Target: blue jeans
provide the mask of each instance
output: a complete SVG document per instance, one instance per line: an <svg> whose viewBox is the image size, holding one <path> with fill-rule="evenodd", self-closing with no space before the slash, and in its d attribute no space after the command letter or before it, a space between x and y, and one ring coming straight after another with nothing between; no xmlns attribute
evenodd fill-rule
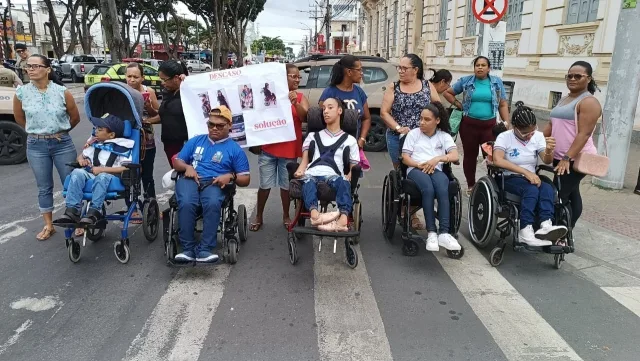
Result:
<svg viewBox="0 0 640 361"><path fill-rule="evenodd" d="M289 190L289 184L287 164L292 162L296 163L296 159L284 158L279 158L264 152L259 155L258 161L260 180L260 189L269 189L274 188L277 186L284 190Z"/></svg>
<svg viewBox="0 0 640 361"><path fill-rule="evenodd" d="M553 186L543 181L539 187L530 183L525 177L516 175L505 176L504 185L505 191L517 195L521 198L520 217L520 227L521 229L534 224L536 206L538 209L538 213L540 221L554 220L554 200L555 194Z"/></svg>
<svg viewBox="0 0 640 361"><path fill-rule="evenodd" d="M93 179L92 190L91 189L92 198L90 207L101 212L105 200L109 183L117 176L107 173L101 173L97 175L90 173L84 169L74 169L71 174L69 183L67 188L66 205L69 208L75 208L80 211L81 209L85 184L88 180Z"/></svg>
<svg viewBox="0 0 640 361"><path fill-rule="evenodd" d="M39 208L41 213L48 213L54 211L53 192L54 183L53 178L53 166L55 165L62 184L67 176L73 169L65 164L75 162L77 155L71 136L67 134L62 134L59 139L54 138L48 139L40 138L30 135L27 138L27 158L35 177L38 190L38 200Z"/></svg>
<svg viewBox="0 0 640 361"><path fill-rule="evenodd" d="M213 185L209 185L201 190L198 185L193 179L187 178L179 178L176 183L176 197L178 204L179 237L184 252L189 251L193 251L197 254L202 251L210 252L216 247L217 231L221 216L221 208L225 197L225 193L219 186ZM197 210L200 205L202 206L203 226L203 230L200 243L197 250L194 232L197 216ZM200 185L210 184L212 180L199 179Z"/></svg>
<svg viewBox="0 0 640 361"><path fill-rule="evenodd" d="M401 162L400 135L396 133L389 129L387 129L386 133L386 137L387 147L388 153L393 163L397 164Z"/></svg>
<svg viewBox="0 0 640 361"><path fill-rule="evenodd" d="M428 232L437 232L434 207L434 199L438 199L439 233L442 234L449 233L450 229L450 213L449 190L449 179L445 173L439 170L435 170L433 174L427 174L418 169L412 169L406 177L414 181L421 192L422 206Z"/></svg>
<svg viewBox="0 0 640 361"><path fill-rule="evenodd" d="M315 177L311 176L303 180L302 193L305 206L307 210L317 209L318 205L317 190L317 182L322 181L327 182L325 183L336 192L336 202L340 213L347 215L351 214L352 208L351 186L349 182L341 176L321 177Z"/></svg>

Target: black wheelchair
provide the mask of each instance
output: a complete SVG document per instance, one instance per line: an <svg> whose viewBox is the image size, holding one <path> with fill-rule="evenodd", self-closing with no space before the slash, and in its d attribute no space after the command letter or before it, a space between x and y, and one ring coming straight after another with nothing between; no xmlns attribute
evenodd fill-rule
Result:
<svg viewBox="0 0 640 361"><path fill-rule="evenodd" d="M399 170L391 170L384 180L382 194L381 210L383 235L388 242L392 243L397 223L402 226L402 251L404 255L412 257L418 255L421 243L426 241L411 226L411 217L422 209L422 197L421 192L416 183L407 177L408 168L402 161ZM462 196L459 182L453 173L451 163L445 163L442 169L449 179L450 225L450 233L453 237L457 238L461 222L462 210ZM448 257L459 260L464 254L464 248L461 244L461 249L457 251L446 250ZM400 141L401 150L406 137L402 137ZM436 219L437 217L437 206L436 208ZM411 207L415 207L412 212Z"/></svg>
<svg viewBox="0 0 640 361"><path fill-rule="evenodd" d="M360 231L362 223L362 207L358 197L359 179L362 173L361 167L357 165L350 167L349 147L347 146L343 151L344 174L351 172L351 192L353 205L352 212L348 218L349 232L325 232L312 227L305 227L306 219L310 218L310 212L305 209L302 197L302 181L294 178L294 174L298 167L299 163L289 163L287 167L290 183L289 195L296 209L296 214L288 228L288 245L289 257L291 264L295 265L298 260L296 241L302 235L320 236L319 251L321 251L323 237L334 238L333 250L335 254L338 238L344 238L346 262L349 267L356 268L358 264L358 254L354 247L360 241ZM336 194L325 182L317 182L317 193L320 206L320 212L326 212L329 205L335 208ZM309 109L307 116L308 132L319 132L326 128L321 108L314 106ZM359 113L355 110L346 109L341 120L341 129L346 133L356 137ZM312 161L315 151L315 142L312 141L308 151L308 157Z"/></svg>
<svg viewBox="0 0 640 361"><path fill-rule="evenodd" d="M238 254L240 250L240 243L246 242L248 233L248 226L246 206L243 204L238 205L237 211L235 210L234 199L236 192L236 184L230 183L224 187L225 194L225 198L222 204L220 223L218 227L217 233L221 235L221 247L222 251L219 255L221 261L225 261L231 264L235 264L238 258ZM169 207L163 211L163 235L165 250L166 261L168 266L194 266L201 263L193 262L175 262L175 256L183 250L179 239L178 212L178 204L175 193L170 198L168 203ZM202 207L198 206L196 222L195 227L196 235L201 234L203 230ZM171 178L174 183L184 174L173 171ZM204 263L210 266L211 263Z"/></svg>
<svg viewBox="0 0 640 361"><path fill-rule="evenodd" d="M568 230L566 236L550 246L531 246L518 241L518 232L520 228L520 196L504 191L504 170L488 163L488 175L482 177L475 185L469 199L468 217L469 231L473 242L480 248L486 248L490 245L494 245L489 258L490 264L495 267L501 264L507 244L507 237L511 236L513 249L517 251L525 250L553 254L555 268L560 269L566 255L575 251L572 233L571 211L568 203L564 203L558 196L558 192L561 188L560 180L555 184L549 177L539 174L543 171L554 173L553 167L546 165L539 165L536 171L541 181L551 184L555 191L555 197L554 224L565 226ZM496 242L492 241L496 231L500 231L500 239Z"/></svg>

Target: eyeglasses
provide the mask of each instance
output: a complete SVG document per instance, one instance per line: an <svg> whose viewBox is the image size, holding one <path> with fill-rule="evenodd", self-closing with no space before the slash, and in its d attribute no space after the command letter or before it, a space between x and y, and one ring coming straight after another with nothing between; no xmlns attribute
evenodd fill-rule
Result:
<svg viewBox="0 0 640 361"><path fill-rule="evenodd" d="M207 127L210 129L216 128L218 130L223 130L227 124L223 123L214 123L207 121Z"/></svg>
<svg viewBox="0 0 640 361"><path fill-rule="evenodd" d="M517 131L521 138L527 138L532 135L537 131L538 131L538 127L536 124L536 126L532 131L525 133L523 133L517 128L514 129Z"/></svg>
<svg viewBox="0 0 640 361"><path fill-rule="evenodd" d="M25 50L16 50L17 55L18 54L21 54L25 52Z"/></svg>
<svg viewBox="0 0 640 361"><path fill-rule="evenodd" d="M398 72L403 73L409 70L410 69L416 68L414 67L408 67L400 66L396 66L396 68Z"/></svg>
<svg viewBox="0 0 640 361"><path fill-rule="evenodd" d="M174 78L165 78L159 77L162 82L166 82L171 80Z"/></svg>
<svg viewBox="0 0 640 361"><path fill-rule="evenodd" d="M356 72L363 73L363 69L361 68L349 68L347 69L352 70Z"/></svg>
<svg viewBox="0 0 640 361"><path fill-rule="evenodd" d="M47 66L39 64L26 64L25 67L25 69L30 70L35 70L41 68L48 68Z"/></svg>
<svg viewBox="0 0 640 361"><path fill-rule="evenodd" d="M589 77L588 75L582 74L566 74L565 77L566 80L572 80L574 79L579 81L580 80L585 77Z"/></svg>
<svg viewBox="0 0 640 361"><path fill-rule="evenodd" d="M302 78L302 77L298 75L298 76L292 74L288 74L287 76L292 79L295 80L301 80Z"/></svg>

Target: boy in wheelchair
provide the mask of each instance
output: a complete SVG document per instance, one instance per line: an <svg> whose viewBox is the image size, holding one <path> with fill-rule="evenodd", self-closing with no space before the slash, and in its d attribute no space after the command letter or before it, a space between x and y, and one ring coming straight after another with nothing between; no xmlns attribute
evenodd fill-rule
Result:
<svg viewBox="0 0 640 361"><path fill-rule="evenodd" d="M565 236L568 230L565 226L553 226L555 190L552 185L542 181L536 174L536 168L539 158L546 164L552 163L555 144L555 139L551 137L545 138L541 131L537 131L536 118L532 110L519 101L512 116L512 124L514 129L502 132L498 136L493 146L492 162L494 166L504 169L504 191L520 196L521 201L520 208L520 229L518 235L519 241L531 246L548 246ZM536 208L538 209L538 218L542 221L538 230L534 232L533 228Z"/></svg>
<svg viewBox="0 0 640 361"><path fill-rule="evenodd" d="M100 118L93 117L89 119L95 127L95 135L91 139L92 143L78 156L77 161L82 168L77 168L71 173L66 197L66 209L63 215L55 222L66 223L78 223L81 227L94 225L103 218L102 211L110 181L128 169L122 165L132 160L132 149L135 144L134 140L123 138L124 126L123 120L107 113ZM90 206L85 216L80 220L84 186L86 182L93 178L92 195Z"/></svg>
<svg viewBox="0 0 640 361"><path fill-rule="evenodd" d="M178 205L179 237L183 251L175 256L175 261L214 263L220 258L212 252L216 246L217 229L221 219L221 209L225 196L223 188L232 182L241 187L248 186L250 180L249 163L245 153L237 143L229 138L229 133L232 123L232 113L226 106L220 106L211 110L210 117L207 122L208 134L191 138L184 146L173 162L174 169L180 173L184 173L184 177L180 177L176 182L175 193ZM200 244L196 246L194 231L198 208L202 205L203 221L203 230Z"/></svg>
<svg viewBox="0 0 640 361"><path fill-rule="evenodd" d="M319 132L309 132L303 144L303 155L302 160L294 174L294 178L301 179L303 183L302 191L304 206L310 213L310 221L313 226L317 226L319 230L327 232L343 232L348 231L348 216L352 212L353 202L351 194L351 177L353 172L344 173L343 154L345 148L349 146L349 153L350 169L360 162L359 148L355 138L341 130L341 120L344 115L344 103L337 98L328 98L323 103L323 117L327 127ZM337 204L339 211L322 213L318 212L317 182L322 181L335 191ZM313 159L309 160L309 148L313 140L315 146Z"/></svg>
<svg viewBox="0 0 640 361"><path fill-rule="evenodd" d="M440 245L450 251L461 251L461 246L450 233L449 177L442 171L443 163L453 163L458 161L459 157L455 143L450 135L449 116L441 103L435 102L428 105L422 110L419 128L412 129L405 137L402 151L402 161L407 167L407 178L413 180L421 191L422 207L424 213L428 235L426 243L426 250L438 253ZM434 207L434 199L438 200L439 234L436 227Z"/></svg>

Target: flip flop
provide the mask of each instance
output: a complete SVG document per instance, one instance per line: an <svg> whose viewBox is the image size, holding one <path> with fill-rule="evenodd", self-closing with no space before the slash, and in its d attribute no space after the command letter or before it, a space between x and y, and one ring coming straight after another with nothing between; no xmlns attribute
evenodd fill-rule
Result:
<svg viewBox="0 0 640 361"><path fill-rule="evenodd" d="M56 233L56 232L55 228L51 227L50 228L45 226L41 232L37 235L36 234L36 239L39 241L45 241L49 239L52 235Z"/></svg>
<svg viewBox="0 0 640 361"><path fill-rule="evenodd" d="M260 230L262 226L262 223L258 222L252 222L250 225L249 230L253 232L256 232Z"/></svg>
<svg viewBox="0 0 640 361"><path fill-rule="evenodd" d="M142 216L140 212L136 212L132 214L132 218L141 218ZM141 224L144 222L141 220L130 220L130 222L128 223L135 224Z"/></svg>
<svg viewBox="0 0 640 361"><path fill-rule="evenodd" d="M291 223L290 221L288 222L283 222L283 224L284 228L288 230Z"/></svg>
<svg viewBox="0 0 640 361"><path fill-rule="evenodd" d="M415 230L424 230L424 226L421 222L419 218L415 217L411 219L411 227Z"/></svg>
<svg viewBox="0 0 640 361"><path fill-rule="evenodd" d="M86 231L82 228L76 228L74 232L74 236L77 237L83 237L85 232Z"/></svg>

